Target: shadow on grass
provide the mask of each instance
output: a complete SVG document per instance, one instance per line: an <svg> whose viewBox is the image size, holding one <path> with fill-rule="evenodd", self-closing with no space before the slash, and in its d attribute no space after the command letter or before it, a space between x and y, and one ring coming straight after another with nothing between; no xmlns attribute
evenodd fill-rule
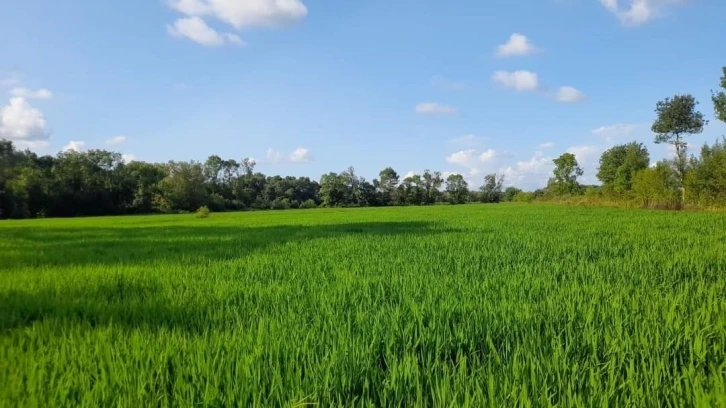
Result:
<svg viewBox="0 0 726 408"><path fill-rule="evenodd" d="M0 255L0 277L12 280L13 268L24 267L60 267L58 274L64 273L62 267L76 265L99 266L101 274L106 273L110 275L107 279L78 287L42 288L31 291L11 289L0 294L0 332L25 327L40 321L50 320L86 325L90 327L112 324L130 328L165 328L197 332L220 327L211 314L219 305L205 303L183 304L163 293L161 284L148 275L134 279L120 275L113 277L113 265L148 265L152 268L160 262L166 262L184 267L192 264L236 259L280 245L296 242L358 235L362 239L374 239L385 236L404 236L413 238L452 231L426 222L371 222L308 226L237 227L233 226L168 226L133 228L4 228L8 238L2 246L11 250Z"/></svg>
<svg viewBox="0 0 726 408"><path fill-rule="evenodd" d="M48 320L63 323L55 326L60 329L67 327L67 323L77 323L92 328L99 326L112 324L124 327L173 328L179 328L190 331L201 331L204 327L206 308L173 306L169 300L159 296L159 285L147 282L135 282L119 276L111 283L98 283L70 289L66 288L56 291L48 289L32 292L13 290L0 294L0 332L7 330L29 326L39 321Z"/></svg>
<svg viewBox="0 0 726 408"><path fill-rule="evenodd" d="M132 228L7 228L3 230L6 239L2 246L8 249L0 258L1 270L22 267L62 266L71 265L130 265L172 260L185 265L192 263L239 259L252 253L288 243L353 235L359 235L368 237L402 235L413 237L447 232L446 228L435 228L435 224L424 222L368 222L309 226L293 225L258 227L220 226L163 226Z"/></svg>

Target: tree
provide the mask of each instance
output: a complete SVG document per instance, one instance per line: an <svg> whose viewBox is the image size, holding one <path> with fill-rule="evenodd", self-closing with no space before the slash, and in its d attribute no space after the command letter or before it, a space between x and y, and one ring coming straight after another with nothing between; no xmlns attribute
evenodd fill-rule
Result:
<svg viewBox="0 0 726 408"><path fill-rule="evenodd" d="M502 201L506 202L510 202L514 201L515 198L522 190L518 188L511 186L504 190L502 197Z"/></svg>
<svg viewBox="0 0 726 408"><path fill-rule="evenodd" d="M499 203L502 199L502 193L504 178L504 174L498 177L495 173L486 175L484 183L480 188L479 200L484 203Z"/></svg>
<svg viewBox="0 0 726 408"><path fill-rule="evenodd" d="M452 174L447 177L446 184L446 190L448 201L453 204L463 204L467 202L469 192L468 188L468 184L465 180L463 176L459 174Z"/></svg>
<svg viewBox="0 0 726 408"><path fill-rule="evenodd" d="M714 104L714 108L716 116L716 118L726 123L726 92L722 91L716 93L712 91L712 100ZM720 87L726 90L726 66L722 68L723 75L721 78Z"/></svg>
<svg viewBox="0 0 726 408"><path fill-rule="evenodd" d="M201 206L206 204L208 196L205 189L205 180L202 164L194 161L188 162L177 162L171 161L167 165L168 176L159 182L159 187L160 195L170 204L173 209L188 211L194 211Z"/></svg>
<svg viewBox="0 0 726 408"><path fill-rule="evenodd" d="M578 163L574 154L570 153L565 153L553 160L555 167L553 174L555 176L549 180L548 190L557 195L577 194L581 190L577 178L583 174L583 170L580 168Z"/></svg>
<svg viewBox="0 0 726 408"><path fill-rule="evenodd" d="M724 139L715 143L711 146L705 145L702 147L700 157L691 159L691 170L688 174L686 180L686 185L688 189L687 199L701 205L722 205L726 204L726 136Z"/></svg>
<svg viewBox="0 0 726 408"><path fill-rule="evenodd" d="M679 204L677 189L677 181L670 166L666 162L662 161L657 163L654 167L647 168L636 173L633 178L633 191L636 197L644 207L653 207L677 208Z"/></svg>
<svg viewBox="0 0 726 408"><path fill-rule="evenodd" d="M635 173L648 167L649 163L649 154L647 149L642 143L632 142L631 143L619 145L613 147L603 153L600 159L600 166L596 177L603 183L603 189L607 194L616 195L622 195L632 189L632 179Z"/></svg>
<svg viewBox="0 0 726 408"><path fill-rule="evenodd" d="M380 171L379 176L379 189L382 195L383 205L388 205L392 204L396 201L395 198L396 187L398 186L399 182L399 175L392 167L388 167Z"/></svg>
<svg viewBox="0 0 726 408"><path fill-rule="evenodd" d="M437 200L440 192L439 190L443 182L441 173L437 171L432 173L427 168L421 178L422 190L422 196L421 200L422 204L434 204Z"/></svg>
<svg viewBox="0 0 726 408"><path fill-rule="evenodd" d="M343 206L347 204L347 197L349 196L348 187L346 184L346 179L340 175L333 172L326 174L321 177L319 194L320 196L321 204L326 207L332 207Z"/></svg>
<svg viewBox="0 0 726 408"><path fill-rule="evenodd" d="M683 200L685 196L685 183L687 168L687 144L684 140L685 136L701 133L706 123L702 113L696 110L698 103L692 95L676 95L672 98L667 98L657 103L656 108L657 117L653 124L651 129L656 134L655 143L659 144L666 143L674 146L676 156L675 161L675 167Z"/></svg>

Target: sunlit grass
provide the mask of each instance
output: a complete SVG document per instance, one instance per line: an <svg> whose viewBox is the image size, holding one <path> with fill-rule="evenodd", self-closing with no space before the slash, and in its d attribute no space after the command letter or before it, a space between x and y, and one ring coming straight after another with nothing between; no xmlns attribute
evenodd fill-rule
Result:
<svg viewBox="0 0 726 408"><path fill-rule="evenodd" d="M306 403L353 406L726 406L726 218L723 214L661 212L526 205L451 206L213 214L206 220L187 215L0 222L0 406L301 406Z"/></svg>

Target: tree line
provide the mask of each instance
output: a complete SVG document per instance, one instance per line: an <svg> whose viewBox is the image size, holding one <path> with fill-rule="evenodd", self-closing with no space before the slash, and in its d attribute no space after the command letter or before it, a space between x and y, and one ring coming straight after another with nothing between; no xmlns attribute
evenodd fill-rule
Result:
<svg viewBox="0 0 726 408"><path fill-rule="evenodd" d="M494 203L505 201L528 201L568 198L582 196L593 199L626 200L650 207L682 208L686 203L701 206L726 205L726 139L702 147L699 156L688 155L687 136L702 132L707 122L697 108L698 103L692 95L677 95L656 103L656 119L652 126L656 143L666 143L673 146L674 158L663 160L651 165L648 150L642 143L634 142L615 146L603 153L597 175L602 186L584 186L577 181L584 174L573 154L566 153L553 160L554 171L546 187L532 192L526 192L514 187L505 188L503 175L487 174L480 189L472 190L462 175L454 174L444 177L441 172L427 170L421 174L403 177L390 167L383 169L377 178L370 181L357 175L353 166L340 173L326 173L318 181L305 177L268 176L256 171L253 160L225 160L214 154L205 161L172 161L168 163L124 162L121 154L103 150L61 152L54 156L40 156L29 150L20 151L11 141L0 140L0 218L25 218L189 212L205 206L214 211L333 207L425 205L444 203L459 204L471 202ZM726 92L712 93L716 118L726 122ZM726 91L726 66L719 85Z"/></svg>
<svg viewBox="0 0 726 408"><path fill-rule="evenodd" d="M726 137L711 144L702 146L698 155L689 154L689 145L686 140L689 136L701 133L708 122L697 108L698 102L691 94L679 94L656 103L656 118L651 126L655 144L666 144L671 146L673 157L651 164L648 150L642 143L634 142L615 146L604 152L600 159L597 177L602 185L586 187L579 184L576 179L583 174L573 154L566 153L554 160L555 165L554 176L549 182L546 189L520 196L521 200L570 198L582 195L595 200L605 200L636 203L644 207L679 209L685 206L702 207L726 207ZM726 122L726 92L712 92L712 100L716 119ZM726 91L726 67L722 67L720 87Z"/></svg>
<svg viewBox="0 0 726 408"><path fill-rule="evenodd" d="M442 203L462 204L472 201L497 202L503 200L502 179L490 174L480 190L471 192L462 175L452 174L444 179L441 172L426 171L422 174L402 177L390 167L381 171L378 178L371 181L357 175L353 166L342 172L324 174L318 182L306 177L267 176L255 170L255 162L251 160L225 160L213 154L204 162L191 161L187 162L151 163L136 161L125 163L120 153L98 150L61 152L54 156L39 156L30 150L20 151L9 141L0 141L0 218L56 217L187 212L206 206L213 211L303 208L408 205L428 205Z"/></svg>

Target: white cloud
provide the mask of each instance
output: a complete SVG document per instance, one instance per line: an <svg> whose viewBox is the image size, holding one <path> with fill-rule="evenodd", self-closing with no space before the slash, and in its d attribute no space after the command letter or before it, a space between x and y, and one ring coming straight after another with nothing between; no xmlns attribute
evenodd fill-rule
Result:
<svg viewBox="0 0 726 408"><path fill-rule="evenodd" d="M519 33L512 34L507 42L498 46L496 55L500 57L525 56L533 53L537 51L537 49L526 36Z"/></svg>
<svg viewBox="0 0 726 408"><path fill-rule="evenodd" d="M236 35L227 33L220 33L207 25L203 19L196 17L181 18L175 21L173 25L167 25L167 30L170 35L179 38L186 38L190 40L206 46L220 46L228 43L240 45L246 44Z"/></svg>
<svg viewBox="0 0 726 408"><path fill-rule="evenodd" d="M471 185L478 184L475 177L485 172L490 173L495 172L502 158L512 157L508 152L499 152L493 149L487 149L481 152L474 149L467 149L453 153L445 158L448 163L460 166L466 168L468 172L456 174L462 174Z"/></svg>
<svg viewBox="0 0 726 408"><path fill-rule="evenodd" d="M568 103L573 103L582 101L586 98L584 94L580 91L573 87L569 86L560 87L557 93L556 98L559 102Z"/></svg>
<svg viewBox="0 0 726 408"><path fill-rule="evenodd" d="M472 149L466 149L468 150L463 150L453 153L445 158L448 163L455 164L465 167L471 168L476 166L476 162L479 154L476 150Z"/></svg>
<svg viewBox="0 0 726 408"><path fill-rule="evenodd" d="M462 90L465 86L463 82L449 80L441 77L437 76L432 79L431 84L433 87L442 89L453 90Z"/></svg>
<svg viewBox="0 0 726 408"><path fill-rule="evenodd" d="M540 144L539 147L544 149L548 149L554 147L554 142L548 141L550 142L545 142Z"/></svg>
<svg viewBox="0 0 726 408"><path fill-rule="evenodd" d="M309 162L311 159L308 148L299 147L288 156L289 160L294 163L303 162Z"/></svg>
<svg viewBox="0 0 726 408"><path fill-rule="evenodd" d="M277 150L270 148L268 149L265 160L261 161L264 163L276 164L283 163L303 163L312 161L312 158L310 154L309 149L303 147L299 147L289 154L285 154Z"/></svg>
<svg viewBox="0 0 726 408"><path fill-rule="evenodd" d="M607 142L611 142L621 138L627 137L633 133L638 126L634 124L623 124L618 124L607 126L602 126L596 129L591 130L593 134L603 137Z"/></svg>
<svg viewBox="0 0 726 408"><path fill-rule="evenodd" d="M238 30L249 27L278 27L287 25L303 19L307 16L308 12L307 8L302 1L298 0L167 0L170 7L188 16L200 17L205 16L213 17L234 27Z"/></svg>
<svg viewBox="0 0 726 408"><path fill-rule="evenodd" d="M493 81L509 88L512 88L518 91L524 92L537 90L539 86L538 76L536 73L524 70L512 72L502 71L496 71L492 76Z"/></svg>
<svg viewBox="0 0 726 408"><path fill-rule="evenodd" d="M623 25L632 26L637 26L662 15L668 6L685 4L688 0L624 0L600 0L604 7L617 16ZM626 4L621 7L622 2Z"/></svg>
<svg viewBox="0 0 726 408"><path fill-rule="evenodd" d="M532 158L526 161L519 161L513 166L508 166L500 169L500 174L505 175L505 184L509 186L515 186L525 189L533 189L540 188L546 185L548 179L550 178L554 165L551 157L546 157L539 151L534 154Z"/></svg>
<svg viewBox="0 0 726 408"><path fill-rule="evenodd" d="M85 142L83 141L70 141L69 143L64 146L63 145L62 151L65 152L75 151L76 152L81 152L85 150Z"/></svg>
<svg viewBox="0 0 726 408"><path fill-rule="evenodd" d="M135 161L135 156L131 154L122 154L122 158L123 162L127 164L132 162Z"/></svg>
<svg viewBox="0 0 726 408"><path fill-rule="evenodd" d="M401 182L402 181L410 177L412 177L419 173L412 170L410 171L409 171L400 178Z"/></svg>
<svg viewBox="0 0 726 408"><path fill-rule="evenodd" d="M427 102L418 104L415 108L415 112L419 114L435 115L436 114L452 114L456 112L456 109L450 106L432 102Z"/></svg>
<svg viewBox="0 0 726 408"><path fill-rule="evenodd" d="M567 151L567 153L571 153L575 155L578 164L584 172L583 176L579 180L580 182L586 184L593 184L598 182L596 176L599 165L599 160L602 154L606 150L606 146L587 145L579 146L570 147Z"/></svg>
<svg viewBox="0 0 726 408"><path fill-rule="evenodd" d="M477 145L486 140L489 140L489 138L481 136L477 136L472 134L468 134L463 136L454 138L447 141L450 143L468 145Z"/></svg>
<svg viewBox="0 0 726 408"><path fill-rule="evenodd" d="M482 162L489 162L496 158L497 156L497 152L492 149L488 149L486 150L480 154L479 159Z"/></svg>
<svg viewBox="0 0 726 408"><path fill-rule="evenodd" d="M567 152L575 155L579 165L584 166L593 163L594 159L598 159L604 148L598 146L588 145L583 146L574 146L569 148Z"/></svg>
<svg viewBox="0 0 726 408"><path fill-rule="evenodd" d="M106 139L106 144L109 145L119 145L125 142L127 137L120 135L107 140Z"/></svg>
<svg viewBox="0 0 726 408"><path fill-rule="evenodd" d="M43 88L34 91L21 87L17 87L10 90L11 95L15 97L20 97L28 99L48 99L52 98L52 93L50 90Z"/></svg>
<svg viewBox="0 0 726 408"><path fill-rule="evenodd" d="M46 121L44 115L38 110L29 105L25 98L19 97L12 97L8 105L0 106L0 139L7 139L15 142L19 142L31 147L39 147L45 145L51 133L46 129Z"/></svg>

